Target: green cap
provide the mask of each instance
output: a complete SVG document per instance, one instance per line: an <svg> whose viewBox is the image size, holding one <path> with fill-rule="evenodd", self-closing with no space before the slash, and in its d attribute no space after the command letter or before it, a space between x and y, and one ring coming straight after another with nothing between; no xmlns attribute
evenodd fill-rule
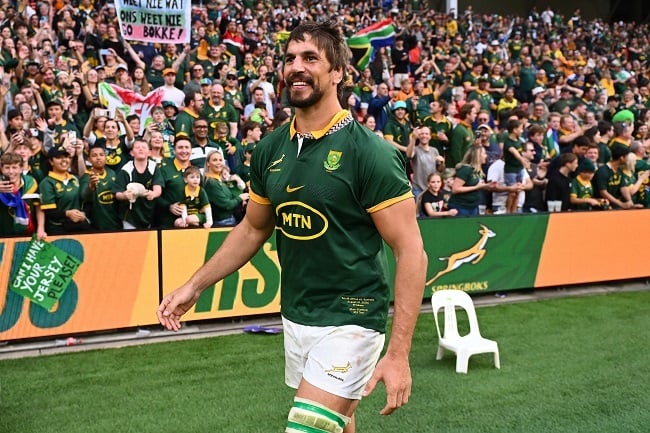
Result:
<svg viewBox="0 0 650 433"><path fill-rule="evenodd" d="M578 167L577 172L594 172L596 171L596 167L595 163L591 160L587 158L584 158L580 163Z"/></svg>
<svg viewBox="0 0 650 433"><path fill-rule="evenodd" d="M625 109L617 112L612 118L612 123L625 122L634 123L634 114L629 110Z"/></svg>

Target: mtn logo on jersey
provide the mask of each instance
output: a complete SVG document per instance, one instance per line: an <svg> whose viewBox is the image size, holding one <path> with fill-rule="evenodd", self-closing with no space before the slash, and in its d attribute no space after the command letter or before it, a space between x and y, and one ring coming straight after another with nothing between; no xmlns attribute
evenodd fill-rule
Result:
<svg viewBox="0 0 650 433"><path fill-rule="evenodd" d="M277 223L278 228L283 234L289 238L297 240L311 240L319 237L326 232L329 224L324 214L310 206L299 201L291 201L280 204L276 207Z"/></svg>
<svg viewBox="0 0 650 433"><path fill-rule="evenodd" d="M112 191L108 190L109 191L104 191L99 194L97 198L98 198L98 202L103 205L110 205L114 203L114 195Z"/></svg>
<svg viewBox="0 0 650 433"><path fill-rule="evenodd" d="M328 171L334 171L340 167L340 162L342 155L341 151L330 150L326 160L323 162L324 168Z"/></svg>

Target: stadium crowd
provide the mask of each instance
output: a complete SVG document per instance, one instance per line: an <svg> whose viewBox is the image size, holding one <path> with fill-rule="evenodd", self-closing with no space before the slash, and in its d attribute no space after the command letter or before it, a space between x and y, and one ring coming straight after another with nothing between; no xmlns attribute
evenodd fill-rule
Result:
<svg viewBox="0 0 650 433"><path fill-rule="evenodd" d="M121 38L114 4L96 0L3 1L0 10L0 96L1 128L0 232L2 236L166 227L207 227L236 224L245 215L249 163L257 141L292 118L284 93L282 71L283 43L291 29L304 20L336 20L347 37L390 18L395 31L394 45L379 48L363 69L353 51L341 103L354 117L402 151L421 216L448 216L499 213L633 208L650 207L648 148L650 120L650 86L648 25L583 19L577 9L569 18L551 10L531 10L527 17L476 13L470 7L458 14L418 8L419 2L344 2L210 0L192 8L191 41L187 44L146 44ZM145 117L109 110L100 103L99 86L104 81L143 95L163 87L163 101Z"/></svg>

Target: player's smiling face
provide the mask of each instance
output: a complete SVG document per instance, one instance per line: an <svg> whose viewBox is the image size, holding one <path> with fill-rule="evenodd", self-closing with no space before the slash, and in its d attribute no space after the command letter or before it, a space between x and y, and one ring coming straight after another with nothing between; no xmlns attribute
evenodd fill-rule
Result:
<svg viewBox="0 0 650 433"><path fill-rule="evenodd" d="M332 91L336 92L336 85L342 78L342 71L331 70L331 66L324 52L312 42L310 37L306 36L304 41L293 40L289 43L285 57L284 70L288 91L288 98L291 105L298 108L305 108L314 105L326 94Z"/></svg>

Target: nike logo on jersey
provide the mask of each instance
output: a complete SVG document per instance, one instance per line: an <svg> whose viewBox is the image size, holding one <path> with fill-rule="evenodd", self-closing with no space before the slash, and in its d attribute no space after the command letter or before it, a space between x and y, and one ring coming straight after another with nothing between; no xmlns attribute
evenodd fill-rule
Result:
<svg viewBox="0 0 650 433"><path fill-rule="evenodd" d="M305 186L303 185L295 187L290 187L290 185L287 185L286 190L287 193L291 193L299 190L303 188Z"/></svg>

